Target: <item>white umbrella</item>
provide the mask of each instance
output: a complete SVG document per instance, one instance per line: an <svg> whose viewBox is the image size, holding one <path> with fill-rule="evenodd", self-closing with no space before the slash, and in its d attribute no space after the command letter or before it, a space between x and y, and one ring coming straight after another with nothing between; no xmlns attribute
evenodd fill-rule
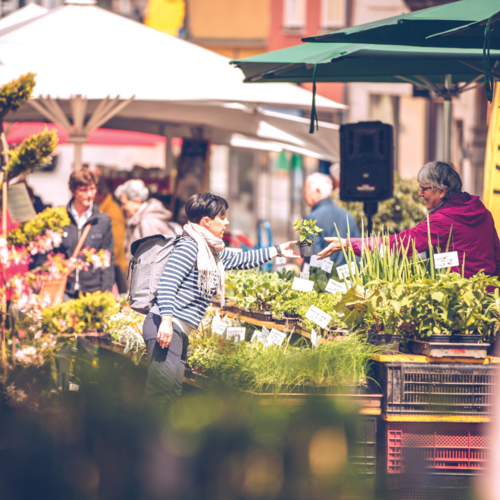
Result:
<svg viewBox="0 0 500 500"><path fill-rule="evenodd" d="M259 105L308 110L311 100L311 92L291 84L245 85L242 73L229 66L228 59L195 45L154 30L134 21L109 12L83 0L79 0L0 33L0 85L26 71L37 72L36 100L30 102L34 109L29 112L26 107L11 118L39 120L40 116L58 123L71 132L70 141L75 143L75 166L81 156L81 145L89 132L112 119L127 123L126 128L143 130L144 120L158 124L191 124L217 128L276 141L309 150L326 159L338 159L338 149L335 144L335 131L327 129L323 137L318 139L309 135L306 124L285 116L265 116ZM317 109L334 114L345 106L318 96ZM107 96L121 96L112 100Z"/></svg>

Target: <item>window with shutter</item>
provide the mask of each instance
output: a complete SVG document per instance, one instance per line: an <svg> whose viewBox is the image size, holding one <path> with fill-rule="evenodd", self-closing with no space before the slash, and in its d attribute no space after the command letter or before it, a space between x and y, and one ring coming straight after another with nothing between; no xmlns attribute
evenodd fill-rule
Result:
<svg viewBox="0 0 500 500"><path fill-rule="evenodd" d="M300 30L305 28L306 22L306 0L283 0L284 4L284 15L283 26L285 30Z"/></svg>
<svg viewBox="0 0 500 500"><path fill-rule="evenodd" d="M338 29L346 26L346 0L322 0L321 11L321 28L327 30Z"/></svg>

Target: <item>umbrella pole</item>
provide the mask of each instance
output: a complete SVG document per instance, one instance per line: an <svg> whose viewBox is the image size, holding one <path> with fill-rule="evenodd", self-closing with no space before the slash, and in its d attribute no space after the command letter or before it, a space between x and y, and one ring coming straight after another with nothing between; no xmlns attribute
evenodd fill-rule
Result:
<svg viewBox="0 0 500 500"><path fill-rule="evenodd" d="M451 147L452 125L452 105L451 96L452 80L452 76L453 75L449 74L445 76L445 81L444 81L446 92L444 96L444 160L451 160Z"/></svg>

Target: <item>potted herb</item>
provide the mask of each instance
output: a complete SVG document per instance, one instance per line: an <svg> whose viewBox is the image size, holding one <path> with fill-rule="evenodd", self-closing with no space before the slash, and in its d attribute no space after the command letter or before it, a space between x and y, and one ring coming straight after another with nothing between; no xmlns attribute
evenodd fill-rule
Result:
<svg viewBox="0 0 500 500"><path fill-rule="evenodd" d="M309 220L303 219L301 220L296 220L294 224L294 231L299 231L299 242L300 252L302 257L309 257L313 255L313 238L324 230L316 225L317 220Z"/></svg>

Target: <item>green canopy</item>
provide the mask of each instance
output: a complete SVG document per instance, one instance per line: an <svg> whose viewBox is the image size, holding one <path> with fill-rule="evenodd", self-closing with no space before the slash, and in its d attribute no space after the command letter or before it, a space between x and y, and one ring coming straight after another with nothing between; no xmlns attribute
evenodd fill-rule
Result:
<svg viewBox="0 0 500 500"><path fill-rule="evenodd" d="M320 35L304 38L305 42L365 43L374 44L414 45L438 47L484 48L485 28L488 19L493 18L492 23L500 19L500 0L461 0L450 3L397 16ZM491 48L500 49L500 29L493 30L489 33Z"/></svg>
<svg viewBox="0 0 500 500"><path fill-rule="evenodd" d="M326 43L309 43L230 62L243 70L247 82L312 82L314 78L318 82L408 82L423 86L437 92L443 91L437 85L444 84L445 75L451 75L453 82L465 82L470 84L484 75L482 50L468 49L429 48L405 46ZM491 60L495 62L500 60L500 51L491 51ZM500 71L494 69L494 76L500 79ZM455 93L464 87L455 88Z"/></svg>
<svg viewBox="0 0 500 500"><path fill-rule="evenodd" d="M335 82L403 82L412 83L428 89L445 98L445 155L449 158L451 149L451 100L453 96L482 84L484 78L483 51L475 49L437 48L402 46L329 43L309 43L230 62L243 70L247 82ZM500 51L492 50L490 56L493 66L491 70L494 78L500 79L500 72L494 67L500 59ZM314 131L315 110L314 99L315 85L313 85L313 98L310 133Z"/></svg>

